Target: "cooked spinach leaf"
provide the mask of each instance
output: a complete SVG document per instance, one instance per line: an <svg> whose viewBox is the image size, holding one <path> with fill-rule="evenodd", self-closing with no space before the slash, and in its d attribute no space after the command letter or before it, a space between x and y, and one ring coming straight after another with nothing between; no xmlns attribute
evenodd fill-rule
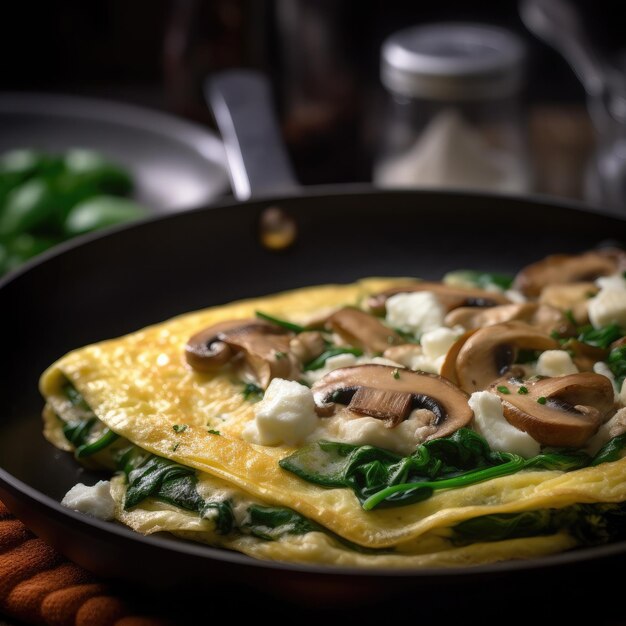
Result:
<svg viewBox="0 0 626 626"><path fill-rule="evenodd" d="M617 324L611 324L596 329L591 324L584 326L578 328L578 340L593 346L605 349L609 347L612 342L624 336L624 333Z"/></svg>
<svg viewBox="0 0 626 626"><path fill-rule="evenodd" d="M269 315L260 311L255 312L257 318L262 319L271 323L289 330L296 333L300 333L305 331L307 329L305 327L282 319Z"/></svg>
<svg viewBox="0 0 626 626"><path fill-rule="evenodd" d="M65 438L76 448L75 457L79 459L88 457L103 450L114 442L119 439L119 435L105 427L96 440L88 441L93 429L99 421L82 395L71 383L67 382L63 387L63 392L70 401L73 407L79 410L79 417L64 422L62 429Z"/></svg>
<svg viewBox="0 0 626 626"><path fill-rule="evenodd" d="M251 505L247 510L248 515L246 522L242 525L241 529L256 537L268 540L275 540L287 534L300 535L317 530L322 529L298 513L287 508L256 505Z"/></svg>
<svg viewBox="0 0 626 626"><path fill-rule="evenodd" d="M622 451L626 448L626 432L620 435L615 437L607 442L596 454L591 462L591 466L595 466L605 462L612 462L620 459Z"/></svg>
<svg viewBox="0 0 626 626"><path fill-rule="evenodd" d="M618 389L620 389L626 376L626 344L615 348L611 351L607 359L608 366L615 377L615 382Z"/></svg>
<svg viewBox="0 0 626 626"><path fill-rule="evenodd" d="M414 503L430 498L435 490L458 488L527 469L541 469L569 471L588 466L594 461L585 452L565 449L545 449L541 454L529 459L513 454L493 451L482 436L464 427L448 437L431 440L419 445L411 455L404 457L373 446L360 446L337 442L319 441L304 447L278 462L281 467L307 481L331 488L346 487L352 489L366 511L379 506L396 506Z"/></svg>
<svg viewBox="0 0 626 626"><path fill-rule="evenodd" d="M452 542L456 545L466 545L476 542L490 542L518 538L550 535L564 529L582 545L598 545L626 538L626 504L621 504L580 504L560 509L546 509L517 513L488 515L466 520L453 527Z"/></svg>
<svg viewBox="0 0 626 626"><path fill-rule="evenodd" d="M110 445L119 439L119 435L107 428L105 428L99 438L90 443L85 443L78 446L75 452L76 458L85 458L103 450Z"/></svg>
<svg viewBox="0 0 626 626"><path fill-rule="evenodd" d="M98 420L95 416L89 417L90 418L66 421L62 427L62 431L66 439L74 446L78 449L80 447L86 444L87 439L91 431Z"/></svg>
<svg viewBox="0 0 626 626"><path fill-rule="evenodd" d="M338 347L334 347L326 350L316 358L308 363L303 367L304 371L312 371L322 369L329 358L342 354L351 354L357 356L361 356L364 352L358 348Z"/></svg>

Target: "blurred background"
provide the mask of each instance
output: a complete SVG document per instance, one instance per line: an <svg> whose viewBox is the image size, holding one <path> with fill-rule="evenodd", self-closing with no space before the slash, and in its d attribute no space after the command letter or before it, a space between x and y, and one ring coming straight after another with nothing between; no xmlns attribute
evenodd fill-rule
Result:
<svg viewBox="0 0 626 626"><path fill-rule="evenodd" d="M217 136L213 119L202 93L203 81L214 72L236 67L254 68L263 72L271 79L283 133L300 182L307 184L369 182L380 173L381 157L401 132L408 151L407 136L417 142L426 122L416 120L415 105L422 106L419 94L398 94L380 82L381 47L388 37L407 27L443 22L469 22L501 27L519 41L524 48L523 78L510 95L515 105L506 121L520 134L523 146L508 145L505 149L522 152L530 177L515 190L524 193L542 193L581 200L619 212L624 208L622 193L608 200L587 184L590 160L597 159L597 148L610 140L612 172L622 166L614 163L615 153L625 160L626 148L612 140L623 132L621 122L602 130L590 117L587 97L581 82L560 53L529 31L521 18L519 2L447 0L432 3L391 0L139 0L50 0L46 3L24 0L3 6L3 36L0 40L0 89L4 92L48 92L123 102L177 116ZM626 32L620 19L617 0L569 0L567 4L577 12L585 35L619 75L626 67ZM441 148L414 145L441 160L453 154L471 154L477 138L468 131L460 148L455 133L465 133L465 127L454 126L448 118L447 132L438 126L428 137L451 142L444 156ZM414 107L408 117L389 105L397 105ZM394 186L395 175L376 179L382 185ZM430 178L430 184L446 185L446 178ZM228 187L217 185L216 196L228 192ZM494 111L502 110L492 93ZM430 108L427 121L434 119Z"/></svg>

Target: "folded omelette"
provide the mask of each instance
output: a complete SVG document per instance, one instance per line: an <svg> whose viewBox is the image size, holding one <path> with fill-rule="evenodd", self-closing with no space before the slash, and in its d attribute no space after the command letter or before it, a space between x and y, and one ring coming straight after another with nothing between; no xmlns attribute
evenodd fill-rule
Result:
<svg viewBox="0 0 626 626"><path fill-rule="evenodd" d="M532 558L623 538L626 507L626 395L621 389L626 372L626 284L622 251L604 250L569 256L559 254L526 267L515 278L475 271L453 272L437 283L405 278L368 278L353 284L310 287L186 314L123 337L80 348L62 357L43 374L39 385L45 398L44 435L88 467L111 470L112 479L93 487L75 486L64 499L66 506L125 524L140 533L164 532L263 559L347 566L403 568L467 566L503 560Z"/></svg>

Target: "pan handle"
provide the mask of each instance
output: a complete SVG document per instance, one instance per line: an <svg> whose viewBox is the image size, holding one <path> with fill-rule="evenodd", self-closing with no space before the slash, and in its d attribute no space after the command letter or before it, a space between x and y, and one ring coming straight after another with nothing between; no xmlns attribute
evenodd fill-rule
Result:
<svg viewBox="0 0 626 626"><path fill-rule="evenodd" d="M208 79L205 88L205 96L212 110L224 142L234 195L240 200L246 200L252 196L294 192L298 186L287 152L280 138L281 134L274 111L269 83L263 74L248 70L230 70L215 75Z"/></svg>

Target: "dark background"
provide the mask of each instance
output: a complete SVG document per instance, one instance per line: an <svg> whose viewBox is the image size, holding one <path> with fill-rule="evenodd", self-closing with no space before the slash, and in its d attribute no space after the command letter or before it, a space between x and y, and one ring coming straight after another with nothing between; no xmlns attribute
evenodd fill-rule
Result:
<svg viewBox="0 0 626 626"><path fill-rule="evenodd" d="M385 0L52 0L45 2L26 0L4 4L0 42L0 89L75 93L122 100L162 109L211 125L212 121L201 95L202 81L210 72L234 66L261 68L273 78L286 138L303 182L331 182L367 179L382 95L378 79L378 60L381 41L393 31L413 24L445 20L471 20L504 26L519 34L529 46L528 87L525 96L532 107L561 107L555 116L540 119L543 125L564 124L561 135L581 134L580 143L589 142L588 129L581 118L569 124L565 116L584 104L584 94L575 76L558 54L530 35L519 19L517 1L441 0L436 2ZM610 58L617 59L626 45L626 33L617 0L573 0L593 41Z"/></svg>

